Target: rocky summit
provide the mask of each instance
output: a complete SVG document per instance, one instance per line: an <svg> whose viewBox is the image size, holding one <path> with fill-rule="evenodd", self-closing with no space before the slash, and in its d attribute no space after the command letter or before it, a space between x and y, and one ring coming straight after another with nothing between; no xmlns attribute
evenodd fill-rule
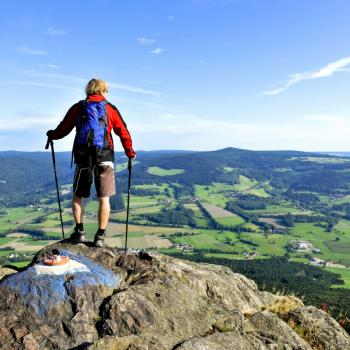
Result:
<svg viewBox="0 0 350 350"><path fill-rule="evenodd" d="M73 245L63 242L48 246L38 253L29 267L17 273L9 269L1 269L0 274L0 349L96 349L135 350L195 350L308 349L350 349L350 337L328 314L314 307L304 306L301 300L290 296L280 296L258 290L254 282L224 267L206 264L198 264L155 253L125 254L111 248L94 248L84 244ZM70 262L62 266L47 267L42 263L44 256L57 252L70 257Z"/></svg>

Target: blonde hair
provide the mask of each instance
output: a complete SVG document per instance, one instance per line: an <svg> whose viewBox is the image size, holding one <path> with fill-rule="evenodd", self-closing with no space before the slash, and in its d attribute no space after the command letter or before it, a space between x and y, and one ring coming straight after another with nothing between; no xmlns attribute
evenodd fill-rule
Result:
<svg viewBox="0 0 350 350"><path fill-rule="evenodd" d="M91 79L88 83L85 89L87 95L98 94L102 95L104 93L108 93L108 87L107 83L103 80L99 79Z"/></svg>

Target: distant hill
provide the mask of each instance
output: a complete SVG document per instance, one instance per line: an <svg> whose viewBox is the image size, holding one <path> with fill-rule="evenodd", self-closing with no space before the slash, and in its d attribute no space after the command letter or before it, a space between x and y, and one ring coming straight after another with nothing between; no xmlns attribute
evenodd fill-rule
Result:
<svg viewBox="0 0 350 350"><path fill-rule="evenodd" d="M348 157L308 152L292 151L255 151L233 148L226 148L221 150L200 152L186 151L139 151L137 155L137 162L134 167L133 174L133 184L159 183L164 181L178 183L190 192L194 184L208 185L214 182L233 184L237 181L239 174L261 181L269 181L273 187L286 190L291 189L324 193L335 193L349 189L350 177ZM0 153L0 200L17 199L30 194L33 198L53 188L53 178L51 156L50 152L21 152L9 151ZM58 174L60 184L72 183L73 170L70 166L71 152L59 152L56 154ZM126 170L119 172L118 180L121 189L125 188ZM116 164L126 163L126 159L123 153L116 153ZM150 173L150 167L158 169L163 173ZM178 169L174 173L173 169Z"/></svg>

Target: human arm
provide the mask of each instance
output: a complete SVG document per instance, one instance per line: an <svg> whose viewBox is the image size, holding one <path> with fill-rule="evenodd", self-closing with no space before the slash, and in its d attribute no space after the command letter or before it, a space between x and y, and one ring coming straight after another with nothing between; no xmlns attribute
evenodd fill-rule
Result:
<svg viewBox="0 0 350 350"><path fill-rule="evenodd" d="M136 158L136 154L132 146L132 141L131 136L127 128L127 126L120 113L116 107L110 104L109 105L110 109L108 114L110 118L109 121L110 122L114 132L118 135L120 139L125 152L126 156L131 158L134 159Z"/></svg>
<svg viewBox="0 0 350 350"><path fill-rule="evenodd" d="M49 130L47 133L48 138L51 140L55 140L63 138L69 134L72 130L75 127L77 118L79 113L79 103L77 103L70 108L67 113L63 120L60 123L55 130Z"/></svg>

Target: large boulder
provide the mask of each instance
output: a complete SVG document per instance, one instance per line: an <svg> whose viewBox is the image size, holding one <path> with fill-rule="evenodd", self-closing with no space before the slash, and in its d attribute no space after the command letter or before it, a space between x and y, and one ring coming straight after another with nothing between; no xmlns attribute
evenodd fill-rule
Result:
<svg viewBox="0 0 350 350"><path fill-rule="evenodd" d="M286 296L282 297L258 290L254 282L224 267L206 264L198 264L155 253L123 254L111 248L94 248L83 244L73 245L66 243L58 243L45 248L36 257L26 270L3 278L0 283L0 349L64 349L173 350L274 349L350 349L350 338L338 324L322 311L305 307L299 299ZM42 265L42 258L55 250L70 257L70 263L59 269ZM300 330L312 328L314 337Z"/></svg>

